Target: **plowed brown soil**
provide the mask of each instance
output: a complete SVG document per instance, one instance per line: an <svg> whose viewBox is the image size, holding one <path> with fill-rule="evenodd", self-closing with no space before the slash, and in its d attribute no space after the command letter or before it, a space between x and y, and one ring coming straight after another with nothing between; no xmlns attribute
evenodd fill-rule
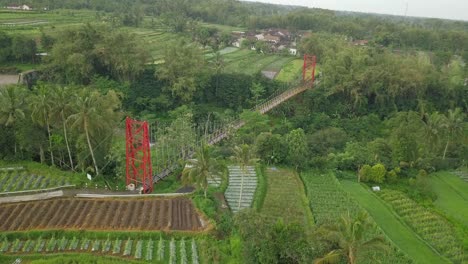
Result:
<svg viewBox="0 0 468 264"><path fill-rule="evenodd" d="M195 209L191 201L186 198L174 198L172 199L111 199L107 200L99 199L58 199L10 204L0 204L0 231L15 231L58 229L101 230L143 230L147 231L158 230L201 231L207 229L202 225L201 216Z"/></svg>

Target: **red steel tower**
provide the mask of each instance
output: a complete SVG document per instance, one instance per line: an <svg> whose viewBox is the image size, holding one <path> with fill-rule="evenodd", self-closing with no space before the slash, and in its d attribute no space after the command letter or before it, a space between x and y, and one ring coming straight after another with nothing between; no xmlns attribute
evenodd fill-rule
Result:
<svg viewBox="0 0 468 264"><path fill-rule="evenodd" d="M309 67L312 67L311 80L312 85L315 79L316 58L316 56L307 54L304 54L303 74L303 82L305 82L307 78L307 69L308 71Z"/></svg>
<svg viewBox="0 0 468 264"><path fill-rule="evenodd" d="M150 153L150 144L148 130L148 123L145 121L137 121L127 117L126 120L126 184L127 186L132 183L137 187L143 187L143 193L151 193L153 189L152 167Z"/></svg>

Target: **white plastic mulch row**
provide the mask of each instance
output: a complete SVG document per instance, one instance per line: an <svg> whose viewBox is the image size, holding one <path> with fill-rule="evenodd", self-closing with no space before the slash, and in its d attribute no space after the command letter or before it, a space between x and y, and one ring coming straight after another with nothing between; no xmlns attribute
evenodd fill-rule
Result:
<svg viewBox="0 0 468 264"><path fill-rule="evenodd" d="M243 209L251 207L257 185L257 176L254 167L248 166L243 169L239 166L228 166L229 174L229 180L228 187L225 193L225 197L231 210L235 213Z"/></svg>

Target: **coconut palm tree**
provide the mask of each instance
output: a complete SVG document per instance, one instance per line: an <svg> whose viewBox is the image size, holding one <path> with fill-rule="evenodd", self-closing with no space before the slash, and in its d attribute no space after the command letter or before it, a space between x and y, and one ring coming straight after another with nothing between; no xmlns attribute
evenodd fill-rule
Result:
<svg viewBox="0 0 468 264"><path fill-rule="evenodd" d="M29 102L31 110L31 115L32 121L36 123L41 126L46 127L48 135L49 147L49 151L52 165L55 165L53 152L52 147L51 133L50 120L50 116L53 102L50 95L49 87L42 85L38 85L35 89L35 93L29 98Z"/></svg>
<svg viewBox="0 0 468 264"><path fill-rule="evenodd" d="M260 159L255 158L252 150L249 145L245 144L243 144L239 146L235 146L233 150L235 155L230 158L237 163L240 167L243 172L244 172L241 177L240 195L238 203L238 209L240 209L242 200L243 189L244 183L244 174L245 176L247 170L247 166L252 165L250 164L255 164Z"/></svg>
<svg viewBox="0 0 468 264"><path fill-rule="evenodd" d="M26 108L25 97L26 93L24 88L20 86L8 86L0 89L0 124L13 129L14 132L15 125L17 120L25 118L25 112ZM17 149L16 138L15 136L14 150L16 155Z"/></svg>
<svg viewBox="0 0 468 264"><path fill-rule="evenodd" d="M208 182L208 178L213 178L216 174L220 173L217 162L211 155L211 150L209 146L203 143L197 151L195 155L196 159L191 159L187 160L187 164L182 173L182 183L186 185L195 184L196 189L203 189L205 198L207 197Z"/></svg>
<svg viewBox="0 0 468 264"><path fill-rule="evenodd" d="M69 101L72 96L72 92L68 87L62 86L56 86L51 90L53 103L51 111L52 111L52 117L53 119L61 122L65 141L68 153L70 164L71 169L73 170L75 169L71 152L68 136L66 120L69 115L71 111L72 106Z"/></svg>
<svg viewBox="0 0 468 264"><path fill-rule="evenodd" d="M443 159L445 159L449 144L455 137L463 135L464 129L464 114L461 110L460 108L456 108L455 110L449 109L446 120L445 121L445 125L447 137L447 142L444 149L443 155Z"/></svg>
<svg viewBox="0 0 468 264"><path fill-rule="evenodd" d="M72 106L73 113L67 118L67 122L71 122L71 128L75 129L82 133L81 135L85 137L87 144L93 163L96 175L99 175L99 171L91 138L96 137L106 131L114 129L115 122L119 117L118 112L114 111L120 107L120 102L115 92L109 91L106 95L102 95L97 91L91 91L87 89L83 89L77 94L73 100L74 104Z"/></svg>
<svg viewBox="0 0 468 264"><path fill-rule="evenodd" d="M386 245L383 237L379 236L369 239L367 239L367 234L372 228L372 224L367 214L363 211L358 214L356 218L352 218L348 210L347 214L342 216L337 224L324 226L322 230L326 239L337 244L339 248L331 251L321 258L315 259L314 264L331 263L338 263L344 256L349 264L355 264L360 253L369 250L387 250L388 246Z"/></svg>

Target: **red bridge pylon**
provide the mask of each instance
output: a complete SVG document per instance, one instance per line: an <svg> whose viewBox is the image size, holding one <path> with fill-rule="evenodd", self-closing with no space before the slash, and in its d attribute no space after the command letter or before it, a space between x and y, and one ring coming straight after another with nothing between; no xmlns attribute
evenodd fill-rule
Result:
<svg viewBox="0 0 468 264"><path fill-rule="evenodd" d="M126 120L126 184L127 186L132 183L137 187L142 187L144 193L151 193L153 190L152 168L150 152L150 144L148 130L148 123L145 121L137 121L127 117Z"/></svg>
<svg viewBox="0 0 468 264"><path fill-rule="evenodd" d="M303 73L303 82L309 81L307 80L307 71L310 67L312 68L311 79L311 81L312 85L315 79L316 58L316 56L314 55L304 54Z"/></svg>

